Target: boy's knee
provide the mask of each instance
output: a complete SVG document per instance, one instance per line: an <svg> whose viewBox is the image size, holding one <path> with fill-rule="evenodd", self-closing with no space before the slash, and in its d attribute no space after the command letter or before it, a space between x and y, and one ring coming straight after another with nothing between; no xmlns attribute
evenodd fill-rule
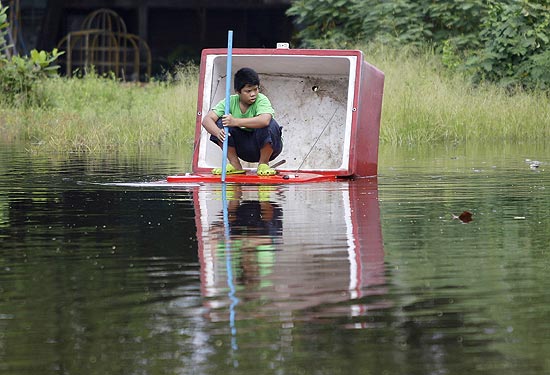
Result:
<svg viewBox="0 0 550 375"><path fill-rule="evenodd" d="M277 123L275 119L272 118L269 124L268 129L270 129L270 131L272 135L280 137L282 134L282 127Z"/></svg>
<svg viewBox="0 0 550 375"><path fill-rule="evenodd" d="M279 127L279 125L275 119L273 118L271 118L271 119L268 126L270 127L273 126Z"/></svg>

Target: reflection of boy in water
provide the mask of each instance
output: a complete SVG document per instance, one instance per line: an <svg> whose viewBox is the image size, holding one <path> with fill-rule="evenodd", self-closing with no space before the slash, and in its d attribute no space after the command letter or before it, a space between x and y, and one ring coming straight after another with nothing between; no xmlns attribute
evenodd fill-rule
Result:
<svg viewBox="0 0 550 375"><path fill-rule="evenodd" d="M282 236L282 208L278 205L271 202L263 196L263 192L259 190L260 199L256 200L247 199L242 201L242 191L240 187L235 187L234 196L228 203L228 210L231 250L235 262L238 284L267 286L261 278L271 273L276 240ZM218 249L223 249L223 243L218 243Z"/></svg>
<svg viewBox="0 0 550 375"><path fill-rule="evenodd" d="M268 201L246 200L242 201L233 201L239 204L235 207L229 207L231 216L230 218L231 232L232 236L251 236L266 237L271 240L274 237L282 235L282 211L279 206Z"/></svg>

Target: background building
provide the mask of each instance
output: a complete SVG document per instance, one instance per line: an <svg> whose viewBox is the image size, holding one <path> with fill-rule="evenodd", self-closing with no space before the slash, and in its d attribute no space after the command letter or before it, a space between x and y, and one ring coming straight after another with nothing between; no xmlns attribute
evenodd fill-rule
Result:
<svg viewBox="0 0 550 375"><path fill-rule="evenodd" d="M202 48L223 47L227 45L227 30L234 30L234 47L261 47L274 48L277 42L290 41L293 30L292 21L284 14L290 5L291 0L13 0L9 1L3 0L1 4L11 6L14 35L18 52L23 55L33 48L48 50L54 49L68 33L80 30L87 15L102 8L107 8L117 13L123 20L129 33L134 34L147 43L150 48L153 74L157 73L179 61L198 60Z"/></svg>

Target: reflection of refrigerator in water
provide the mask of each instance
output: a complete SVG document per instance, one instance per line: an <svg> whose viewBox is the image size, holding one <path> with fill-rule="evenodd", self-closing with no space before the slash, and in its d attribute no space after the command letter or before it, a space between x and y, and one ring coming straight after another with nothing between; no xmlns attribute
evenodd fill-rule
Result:
<svg viewBox="0 0 550 375"><path fill-rule="evenodd" d="M383 303L369 301L368 295L385 295L384 256L376 180L360 179L333 183L312 185L308 187L292 185L278 186L241 186L237 194L230 190L227 201L230 233L229 243L223 241L222 199L211 188L197 187L194 192L199 256L201 264L201 286L212 321L229 320L228 307L242 298L241 306L254 303L254 309L240 309L238 318L246 318L246 311L255 316L289 316L298 314L303 318L359 316L374 308L384 308ZM234 294L229 293L230 287L234 289ZM226 264L229 256L231 264Z"/></svg>

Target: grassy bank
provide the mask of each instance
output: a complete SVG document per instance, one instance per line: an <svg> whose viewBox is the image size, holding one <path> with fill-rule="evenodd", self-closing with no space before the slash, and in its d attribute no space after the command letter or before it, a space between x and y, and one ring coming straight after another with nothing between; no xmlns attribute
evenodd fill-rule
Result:
<svg viewBox="0 0 550 375"><path fill-rule="evenodd" d="M34 150L75 151L94 152L98 151L143 148L164 144L191 147L195 128L198 76L197 67L186 67L179 70L169 82L155 82L145 85L123 83L90 75L80 79L57 78L46 80L40 89L46 90L48 105L41 108L0 108L0 133L3 140L25 142Z"/></svg>
<svg viewBox="0 0 550 375"><path fill-rule="evenodd" d="M170 83L153 83L143 86L122 83L91 76L80 79L57 78L46 81L43 87L47 94L49 105L43 108L0 108L0 138L9 141L19 140L28 143L32 149L63 151L95 151L127 149L167 144L191 148L194 133L198 80L197 67L184 67L177 72L175 81ZM376 47L361 47L368 61L380 68L386 76L380 141L389 145L467 142L535 142L550 136L550 102L544 93L519 93L512 96L500 88L490 85L474 87L461 74L450 74L440 65L439 58L429 51L421 55Z"/></svg>
<svg viewBox="0 0 550 375"><path fill-rule="evenodd" d="M440 58L429 51L419 55L412 54L406 51L387 50L380 46L359 48L365 52L365 59L378 67L386 74L381 133L380 138L382 143L399 144L447 143L476 141L481 142L532 142L550 137L550 102L545 92L507 94L505 90L494 85L485 85L473 87L465 76L458 73L451 74L441 66Z"/></svg>

